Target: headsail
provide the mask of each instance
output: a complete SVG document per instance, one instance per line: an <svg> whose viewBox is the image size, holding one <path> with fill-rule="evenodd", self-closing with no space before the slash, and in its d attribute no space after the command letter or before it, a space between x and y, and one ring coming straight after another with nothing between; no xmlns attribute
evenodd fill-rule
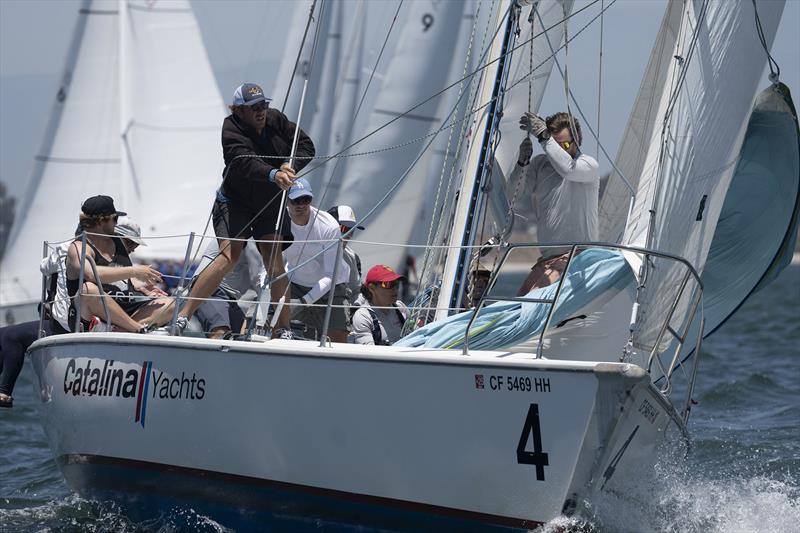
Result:
<svg viewBox="0 0 800 533"><path fill-rule="evenodd" d="M757 85L765 63L764 51L757 35L753 4L741 2L696 1L686 3L678 39L667 76L669 88L658 101L658 113L637 189L636 199L622 239L624 244L647 247L686 258L699 272L703 269L722 205L736 164ZM635 346L644 349L652 348L680 287L684 271L669 261L644 265L647 282L641 292ZM767 46L771 46L783 8L783 1L757 3ZM683 298L676 309L675 317L683 317L689 306L689 298Z"/></svg>

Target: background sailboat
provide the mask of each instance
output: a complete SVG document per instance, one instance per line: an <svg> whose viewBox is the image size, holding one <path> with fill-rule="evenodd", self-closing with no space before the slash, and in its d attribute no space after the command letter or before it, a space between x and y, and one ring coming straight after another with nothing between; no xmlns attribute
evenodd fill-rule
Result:
<svg viewBox="0 0 800 533"><path fill-rule="evenodd" d="M183 0L166 5L139 0L86 0L81 6L62 80L25 198L20 203L11 241L0 266L0 304L5 311L15 308L24 310L15 320L33 319L32 305L40 299L41 279L37 266L42 256L42 241L70 238L75 229L82 200L101 193L114 197L118 206L140 222L145 236L153 233L177 235L203 230L222 170L218 130L225 111L190 4ZM182 259L185 253L185 239L150 239L139 257L154 259Z"/></svg>

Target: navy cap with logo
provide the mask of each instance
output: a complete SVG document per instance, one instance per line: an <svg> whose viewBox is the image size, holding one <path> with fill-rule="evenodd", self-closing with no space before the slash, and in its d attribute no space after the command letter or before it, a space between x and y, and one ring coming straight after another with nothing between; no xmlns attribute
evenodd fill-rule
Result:
<svg viewBox="0 0 800 533"><path fill-rule="evenodd" d="M89 198L82 203L81 211L88 216L108 216L113 215L124 216L128 213L116 210L113 199L111 197L104 195L98 195Z"/></svg>
<svg viewBox="0 0 800 533"><path fill-rule="evenodd" d="M263 91L259 85L252 83L245 83L236 88L234 93L232 105L237 106L250 106L265 101L269 102L271 99L265 97Z"/></svg>

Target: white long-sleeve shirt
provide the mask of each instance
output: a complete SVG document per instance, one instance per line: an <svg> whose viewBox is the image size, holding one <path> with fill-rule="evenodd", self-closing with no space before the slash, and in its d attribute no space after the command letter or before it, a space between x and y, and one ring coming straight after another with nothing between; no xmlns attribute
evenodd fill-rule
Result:
<svg viewBox="0 0 800 533"><path fill-rule="evenodd" d="M515 183L520 172L526 172L525 187L525 196L530 199L537 222L537 241L543 243L559 243L596 241L598 237L599 167L595 158L579 152L574 159L554 139L550 138L541 144L546 154L536 156L527 167L521 167L515 163L515 167L509 178L509 183ZM543 257L557 255L563 251L552 249L543 251Z"/></svg>
<svg viewBox="0 0 800 533"><path fill-rule="evenodd" d="M332 281L337 252L337 246L330 246L331 241L341 238L340 226L331 214L312 207L308 224L300 226L291 221L291 230L295 241L283 252L287 271L294 270L289 276L290 282L312 288L303 298L305 303L314 303L332 288ZM335 284L347 283L350 275L350 270L346 262L341 260L338 268L338 272ZM293 269L316 254L315 258L296 270ZM329 246L328 250L321 255L317 255L320 251ZM308 241L327 241L325 242L306 242Z"/></svg>

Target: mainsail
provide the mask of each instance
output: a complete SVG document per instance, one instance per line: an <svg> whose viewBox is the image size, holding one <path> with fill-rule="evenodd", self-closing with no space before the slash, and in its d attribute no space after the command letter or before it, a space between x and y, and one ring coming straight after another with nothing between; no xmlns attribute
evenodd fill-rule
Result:
<svg viewBox="0 0 800 533"><path fill-rule="evenodd" d="M62 79L26 196L21 203L12 241L0 266L0 303L3 307L34 303L40 299L41 279L37 266L42 257L42 242L69 238L75 230L82 200L93 195L106 194L115 198L118 207L130 213L142 226L144 235L154 232L180 234L203 230L215 189L220 180L221 164L218 130L225 112L188 0L181 0L168 6L143 0L87 0L82 4ZM184 257L186 239L150 239L141 256L177 259Z"/></svg>

